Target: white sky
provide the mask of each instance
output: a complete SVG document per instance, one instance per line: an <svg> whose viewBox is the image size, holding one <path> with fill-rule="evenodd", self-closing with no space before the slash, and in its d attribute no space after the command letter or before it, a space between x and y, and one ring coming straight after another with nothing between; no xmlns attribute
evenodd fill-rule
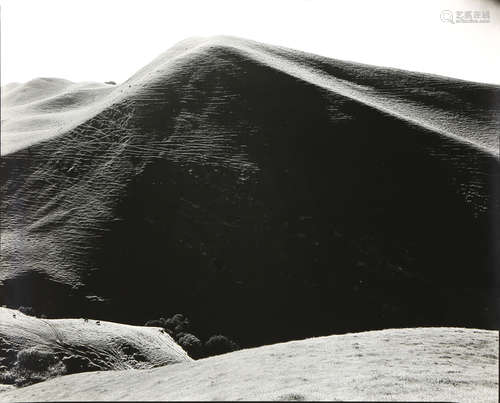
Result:
<svg viewBox="0 0 500 403"><path fill-rule="evenodd" d="M177 42L190 36L231 35L289 47L340 59L438 74L471 80L500 84L500 7L497 2L486 0L389 0L385 1L333 0L48 0L0 0L1 12L1 83L24 82L37 77L56 77L79 81L124 81L159 54ZM440 13L446 9L453 11L490 10L490 23L454 24L441 22Z"/></svg>

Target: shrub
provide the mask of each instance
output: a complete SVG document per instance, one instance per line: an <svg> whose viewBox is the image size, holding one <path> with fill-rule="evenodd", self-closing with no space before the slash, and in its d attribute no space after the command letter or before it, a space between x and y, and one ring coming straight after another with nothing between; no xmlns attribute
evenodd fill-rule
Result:
<svg viewBox="0 0 500 403"><path fill-rule="evenodd" d="M92 364L88 358L80 356L73 355L63 357L62 361L66 368L67 373L70 374L78 373L82 372L89 371Z"/></svg>
<svg viewBox="0 0 500 403"><path fill-rule="evenodd" d="M175 330L176 324L171 318L169 318L164 321L164 328L173 332Z"/></svg>
<svg viewBox="0 0 500 403"><path fill-rule="evenodd" d="M17 353L17 364L20 369L31 371L37 371L39 372L47 370L49 366L55 363L54 354L46 351L40 350L34 347L21 350Z"/></svg>
<svg viewBox="0 0 500 403"><path fill-rule="evenodd" d="M33 308L28 306L20 306L17 310L24 314L30 316L35 316Z"/></svg>
<svg viewBox="0 0 500 403"><path fill-rule="evenodd" d="M19 351L17 354L17 361L10 371L12 376L15 380L15 384L18 386L24 386L39 382L58 376L66 374L66 367L56 354L46 351L40 350L34 347L32 347Z"/></svg>
<svg viewBox="0 0 500 403"><path fill-rule="evenodd" d="M218 355L237 350L240 348L234 341L223 335L214 335L204 343L195 335L189 332L191 325L189 319L182 314L178 313L167 319L163 318L146 322L146 326L162 327L192 358L200 358L204 356Z"/></svg>
<svg viewBox="0 0 500 403"><path fill-rule="evenodd" d="M187 333L183 332L178 332L180 333L174 333L173 337L176 342L179 342L180 338L184 337Z"/></svg>
<svg viewBox="0 0 500 403"><path fill-rule="evenodd" d="M178 338L178 344L187 352L189 356L195 359L202 357L203 353L203 346L200 340L195 336L189 333L183 333L181 337Z"/></svg>
<svg viewBox="0 0 500 403"><path fill-rule="evenodd" d="M159 320L150 320L145 323L145 326L156 327L163 327L163 323Z"/></svg>
<svg viewBox="0 0 500 403"><path fill-rule="evenodd" d="M161 327L162 327L166 330L170 330L169 334L176 334L189 331L190 327L190 321L182 314L176 314L170 318L164 319L166 318L159 318L162 323Z"/></svg>
<svg viewBox="0 0 500 403"><path fill-rule="evenodd" d="M0 354L2 365L6 365L8 367L12 367L15 363L17 359L17 352L15 349L7 347L2 347L0 350Z"/></svg>
<svg viewBox="0 0 500 403"><path fill-rule="evenodd" d="M183 333L187 330L188 330L184 324L177 324L179 325L175 326L174 333L178 334L179 333Z"/></svg>
<svg viewBox="0 0 500 403"><path fill-rule="evenodd" d="M40 382L56 377L61 376L66 374L66 368L62 362L58 361L52 365L46 370L41 372L31 371L22 371L16 370L17 376L16 383L15 381L16 386L25 386Z"/></svg>
<svg viewBox="0 0 500 403"><path fill-rule="evenodd" d="M188 331L190 326L190 322L184 315L180 314L175 314L171 319L174 325L174 329L179 329L178 332L184 331Z"/></svg>
<svg viewBox="0 0 500 403"><path fill-rule="evenodd" d="M178 314L180 313L173 315L171 319L177 324L183 323L186 318L185 317L183 314Z"/></svg>
<svg viewBox="0 0 500 403"><path fill-rule="evenodd" d="M17 377L14 371L10 370L7 367L3 366L1 367L0 368L0 386L1 384L8 385L13 385L17 382Z"/></svg>
<svg viewBox="0 0 500 403"><path fill-rule="evenodd" d="M177 334L183 332L187 332L190 327L190 321L182 314L176 314L170 318L163 318L163 317L158 320L150 320L145 323L145 326L161 327L168 331L171 334Z"/></svg>
<svg viewBox="0 0 500 403"><path fill-rule="evenodd" d="M239 346L233 341L227 337L223 335L214 335L209 338L205 343L205 351L207 355L217 355L226 353L238 350Z"/></svg>

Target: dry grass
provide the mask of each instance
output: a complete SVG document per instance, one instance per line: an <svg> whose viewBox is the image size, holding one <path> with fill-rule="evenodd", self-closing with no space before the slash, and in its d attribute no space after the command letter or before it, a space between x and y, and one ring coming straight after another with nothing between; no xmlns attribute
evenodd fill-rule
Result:
<svg viewBox="0 0 500 403"><path fill-rule="evenodd" d="M163 329L152 327L131 326L109 322L81 319L41 319L23 314L16 310L0 308L0 383L15 383L19 385L37 382L63 374L95 370L119 370L139 368L148 368L191 360L187 354ZM30 354L32 351L35 355L27 357L26 363L34 365L40 351L41 359L54 358L42 368L28 368L20 363L19 354Z"/></svg>
<svg viewBox="0 0 500 403"><path fill-rule="evenodd" d="M71 375L0 395L0 400L10 401L81 400L383 400L399 400L481 402L498 402L498 332L463 328L416 328L412 329L393 329L315 338L243 350L202 360L153 369Z"/></svg>

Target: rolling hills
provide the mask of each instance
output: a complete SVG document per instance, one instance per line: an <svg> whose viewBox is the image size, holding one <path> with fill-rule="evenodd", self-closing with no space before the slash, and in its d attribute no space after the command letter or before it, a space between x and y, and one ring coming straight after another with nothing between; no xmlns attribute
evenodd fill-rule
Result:
<svg viewBox="0 0 500 403"><path fill-rule="evenodd" d="M340 61L236 38L191 38L172 47L119 86L54 79L39 79L2 88L1 237L0 304L32 306L51 317L83 316L139 324L164 312L183 312L197 324L203 337L219 330L247 346L334 333L394 327L457 326L497 329L500 323L498 231L499 225L498 86Z"/></svg>

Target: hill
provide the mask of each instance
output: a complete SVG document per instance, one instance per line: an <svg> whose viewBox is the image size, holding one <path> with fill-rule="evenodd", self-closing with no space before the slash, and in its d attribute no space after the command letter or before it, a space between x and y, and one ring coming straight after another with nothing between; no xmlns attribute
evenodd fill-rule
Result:
<svg viewBox="0 0 500 403"><path fill-rule="evenodd" d="M35 142L39 142L65 132L85 121L89 114L101 109L100 100L110 93L113 87L105 84L88 82L80 83L73 83L67 80L52 78L38 78L23 84L7 85L2 89L2 155L14 152L29 146Z"/></svg>
<svg viewBox="0 0 500 403"><path fill-rule="evenodd" d="M140 324L163 313L183 312L198 325L201 338L220 331L246 346L341 332L383 328L445 325L496 329L500 324L498 262L499 184L497 86L345 62L236 38L191 38L173 47L119 86L77 84L51 79L19 84L2 93L1 238L0 304L32 306L51 317L80 316Z"/></svg>
<svg viewBox="0 0 500 403"><path fill-rule="evenodd" d="M26 315L16 310L0 308L0 384L5 383L23 385L46 379L51 377L80 372L102 370L144 369L192 360L180 346L161 328L131 326L109 322L84 319L41 319Z"/></svg>
<svg viewBox="0 0 500 403"><path fill-rule="evenodd" d="M244 350L200 360L147 370L136 370L97 372L65 376L14 391L0 393L0 401L37 401L148 400L286 400L427 401L498 402L498 332L473 329L449 328L420 328L416 329L391 329L308 339Z"/></svg>

